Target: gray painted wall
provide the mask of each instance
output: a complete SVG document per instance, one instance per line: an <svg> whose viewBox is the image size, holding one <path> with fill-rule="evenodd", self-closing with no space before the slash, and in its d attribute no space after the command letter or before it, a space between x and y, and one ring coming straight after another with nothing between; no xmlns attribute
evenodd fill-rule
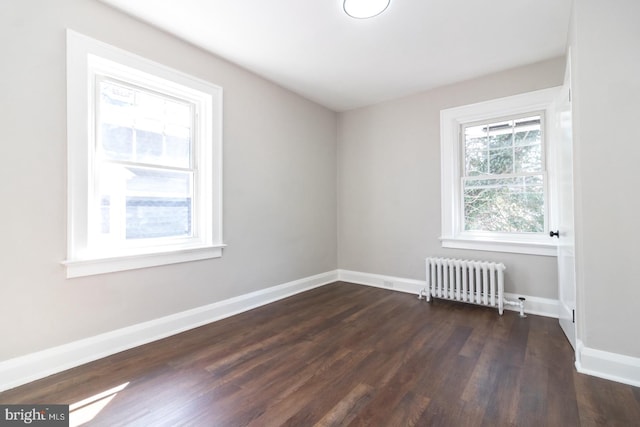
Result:
<svg viewBox="0 0 640 427"><path fill-rule="evenodd" d="M545 88L561 85L564 72L564 58L551 60L436 89L401 99L343 113L339 116L338 135L338 233L339 268L343 269L415 279L424 279L424 258L428 256L443 256L502 261L506 264L505 291L546 298L557 298L557 271L556 258L539 256L446 249L441 248L440 173L440 110Z"/></svg>
<svg viewBox="0 0 640 427"><path fill-rule="evenodd" d="M576 236L578 337L588 347L640 358L640 342L637 329L640 304L640 268L638 244L640 240L640 199L638 195L640 184L638 161L640 157L640 131L637 124L640 113L640 24L640 3L636 0L621 0L611 3L593 0L574 1L572 29L570 38L573 72L573 91L576 199Z"/></svg>
<svg viewBox="0 0 640 427"><path fill-rule="evenodd" d="M2 125L0 193L3 201L0 210L0 226L2 230L0 320L0 360L22 355L290 281L336 269L337 262L336 247L336 114L190 45L128 17L93 0L67 0L45 1L0 1L0 37L2 48L0 114ZM224 90L224 232L226 247L223 258L67 280L60 262L66 257L66 118L65 27L222 86Z"/></svg>

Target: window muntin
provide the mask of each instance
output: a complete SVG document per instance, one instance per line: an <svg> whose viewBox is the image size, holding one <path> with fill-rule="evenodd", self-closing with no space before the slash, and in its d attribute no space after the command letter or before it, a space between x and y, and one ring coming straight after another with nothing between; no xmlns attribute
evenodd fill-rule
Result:
<svg viewBox="0 0 640 427"><path fill-rule="evenodd" d="M462 231L467 232L509 233L544 233L546 226L546 178L544 156L544 113L540 113L503 119L486 120L482 122L462 125L462 139L463 167L461 180L462 210Z"/></svg>

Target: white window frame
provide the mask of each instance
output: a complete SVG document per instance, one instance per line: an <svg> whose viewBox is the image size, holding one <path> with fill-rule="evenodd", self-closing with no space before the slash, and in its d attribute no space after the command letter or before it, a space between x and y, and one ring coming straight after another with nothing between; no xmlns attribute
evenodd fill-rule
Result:
<svg viewBox="0 0 640 427"><path fill-rule="evenodd" d="M554 221L556 214L554 204L555 184L550 153L552 152L551 124L553 115L553 103L560 88L550 88L533 92L442 110L440 114L441 148L441 220L442 234L440 238L442 247L449 248L494 251L550 256L556 256L556 242L548 236L549 227ZM464 216L462 198L462 187L461 182L464 164L461 136L461 130L464 125L532 113L533 115L544 112L543 131L545 138L544 152L547 175L545 193L545 231L539 234L513 233L470 232L463 229Z"/></svg>
<svg viewBox="0 0 640 427"><path fill-rule="evenodd" d="M67 259L63 261L69 278L220 257L224 246L222 239L222 88L67 29L67 98L68 178ZM107 246L95 244L90 228L96 176L96 143L95 138L96 80L107 77L188 101L194 105L197 112L195 128L197 133L193 147L197 172L194 176L194 224L193 237L178 239L149 239L147 245Z"/></svg>

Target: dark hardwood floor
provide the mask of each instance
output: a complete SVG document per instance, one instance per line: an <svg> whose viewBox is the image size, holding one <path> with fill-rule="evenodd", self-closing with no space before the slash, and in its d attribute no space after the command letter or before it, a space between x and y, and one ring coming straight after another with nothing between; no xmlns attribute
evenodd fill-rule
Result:
<svg viewBox="0 0 640 427"><path fill-rule="evenodd" d="M521 320L513 311L499 317L497 310L437 300L428 304L413 295L345 283L335 283L202 327L140 347L1 393L0 403L73 403L72 420L86 419L91 426L346 426L597 426L640 426L640 389L576 373L573 364L573 353L555 319L533 316Z"/></svg>

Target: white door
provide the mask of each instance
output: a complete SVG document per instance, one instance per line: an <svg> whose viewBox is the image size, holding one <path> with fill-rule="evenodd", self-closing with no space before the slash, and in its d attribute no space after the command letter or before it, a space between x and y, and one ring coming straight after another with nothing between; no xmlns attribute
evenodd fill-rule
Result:
<svg viewBox="0 0 640 427"><path fill-rule="evenodd" d="M567 65L564 83L560 94L556 102L555 132L556 138L556 161L558 185L558 229L551 232L559 232L552 238L558 238L558 253L557 257L560 307L559 320L561 327L574 349L576 338L575 318L576 298L575 265L574 207L573 182L573 148L571 94L571 62L569 53L567 57Z"/></svg>

